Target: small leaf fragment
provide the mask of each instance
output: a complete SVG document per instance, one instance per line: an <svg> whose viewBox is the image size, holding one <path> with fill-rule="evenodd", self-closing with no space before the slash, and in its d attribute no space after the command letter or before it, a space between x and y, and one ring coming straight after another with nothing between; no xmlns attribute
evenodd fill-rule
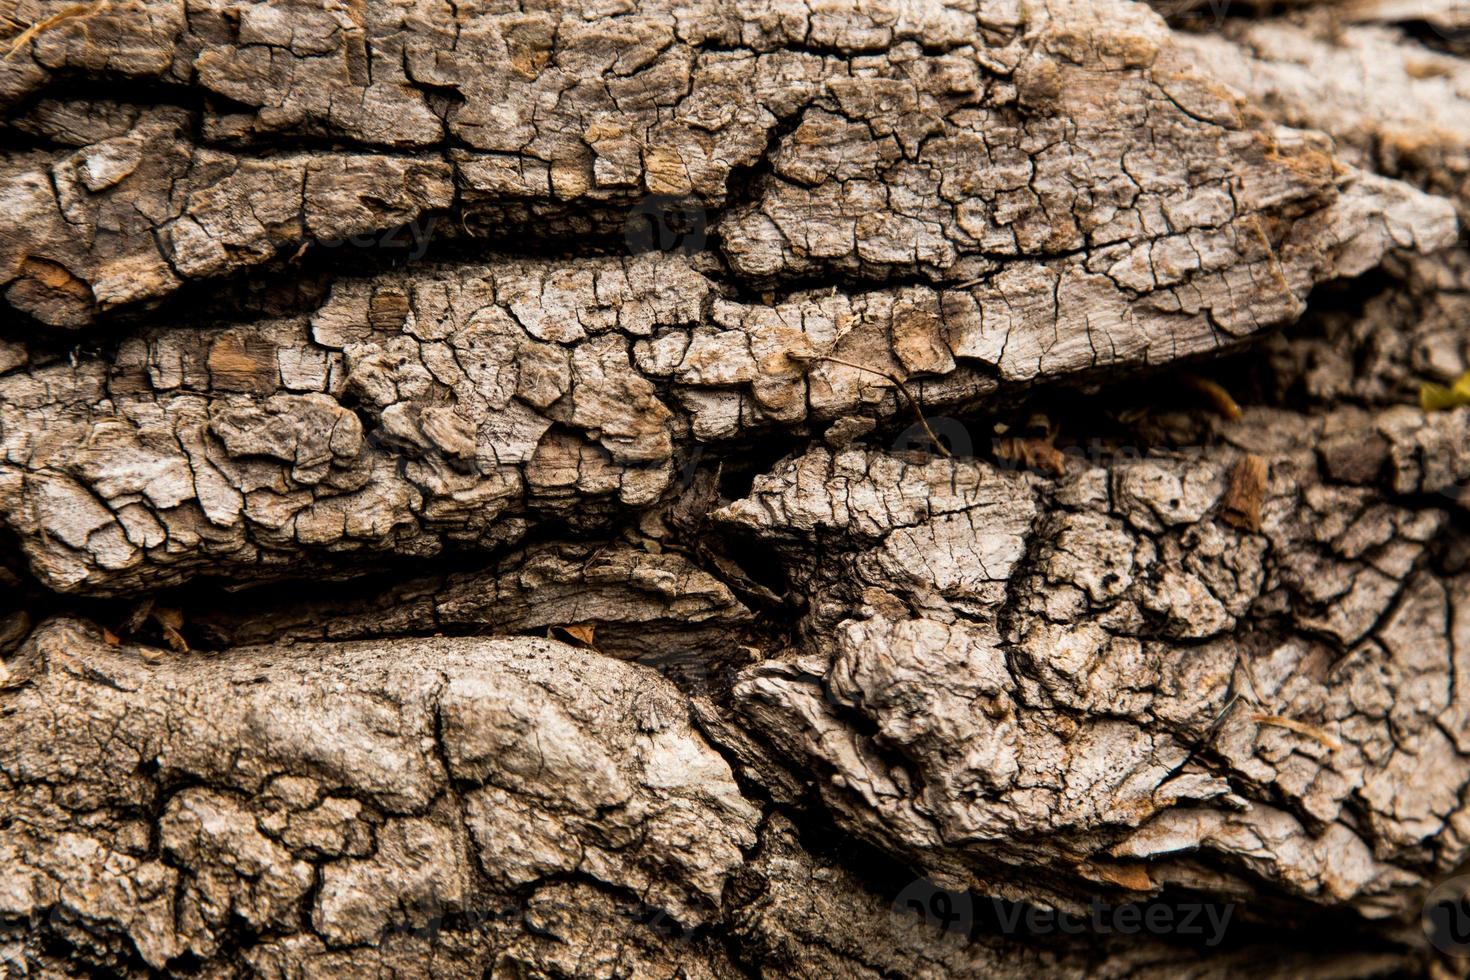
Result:
<svg viewBox="0 0 1470 980"><path fill-rule="evenodd" d="M154 607L151 611L152 619L165 629L182 630L184 623L184 618L182 612L176 608L160 607Z"/></svg>
<svg viewBox="0 0 1470 980"><path fill-rule="evenodd" d="M1422 384L1420 390L1420 406L1424 412L1445 411L1470 405L1470 371L1459 377L1449 386L1428 382Z"/></svg>
<svg viewBox="0 0 1470 980"><path fill-rule="evenodd" d="M1094 880L1107 882L1134 891L1152 891L1155 885L1146 865L1141 863L1132 863L1122 864L1087 862L1079 870Z"/></svg>
<svg viewBox="0 0 1470 980"><path fill-rule="evenodd" d="M173 651L177 653L187 653L190 649L187 643L177 629L171 626L165 624L161 624L161 629L165 640Z"/></svg>
<svg viewBox="0 0 1470 980"><path fill-rule="evenodd" d="M1066 472L1065 455L1054 446L1049 438L1026 438L1012 437L996 441L995 447L996 456L1003 461L1015 464L1022 468L1050 473L1055 476L1064 476Z"/></svg>
<svg viewBox="0 0 1470 980"><path fill-rule="evenodd" d="M595 624L577 624L575 625L561 625L552 627L550 631L561 634L563 639L570 639L578 645L594 650Z"/></svg>
<svg viewBox="0 0 1470 980"><path fill-rule="evenodd" d="M1228 525L1258 534L1261 529L1261 508L1265 495L1268 473L1266 461L1255 454L1247 454L1238 460L1231 471L1228 486L1221 503L1221 517Z"/></svg>
<svg viewBox="0 0 1470 980"><path fill-rule="evenodd" d="M136 633L151 616L154 602L153 598L145 598L136 605L130 613L128 618L122 627L123 634L131 636Z"/></svg>

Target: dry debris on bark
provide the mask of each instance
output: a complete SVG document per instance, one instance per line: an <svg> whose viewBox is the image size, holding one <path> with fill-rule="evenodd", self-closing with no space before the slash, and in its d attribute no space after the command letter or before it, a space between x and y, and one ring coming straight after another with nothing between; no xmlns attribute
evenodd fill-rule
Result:
<svg viewBox="0 0 1470 980"><path fill-rule="evenodd" d="M8 975L1149 977L1462 975L1435 904L1470 859L1470 406L1418 400L1470 372L1470 16L1455 0L1238 3L1108 0L721 0L503 4L25 0L0 27L0 295L0 961Z"/></svg>

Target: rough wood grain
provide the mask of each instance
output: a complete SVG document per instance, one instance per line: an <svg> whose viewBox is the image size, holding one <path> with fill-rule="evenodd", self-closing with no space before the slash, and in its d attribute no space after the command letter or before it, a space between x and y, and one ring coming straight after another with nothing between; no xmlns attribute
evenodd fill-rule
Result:
<svg viewBox="0 0 1470 980"><path fill-rule="evenodd" d="M982 977L1459 977L1464 967L1420 913L1470 862L1470 411L1422 412L1417 387L1470 372L1470 67L1455 2L1135 3L1119 0L396 2L137 0L86 7L24 0L0 25L0 383L0 957L5 976Z"/></svg>

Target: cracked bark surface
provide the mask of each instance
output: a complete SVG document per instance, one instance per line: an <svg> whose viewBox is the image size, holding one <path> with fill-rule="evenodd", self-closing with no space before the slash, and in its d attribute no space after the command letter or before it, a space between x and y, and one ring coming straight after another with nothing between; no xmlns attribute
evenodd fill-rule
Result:
<svg viewBox="0 0 1470 980"><path fill-rule="evenodd" d="M22 3L12 20L47 25L0 63L0 542L0 961L13 976L1234 976L1462 976L1419 926L1426 896L1470 857L1470 408L1422 412L1417 387L1470 371L1470 71L1455 3L1153 4L1111 0L445 4L135 2L67 13L65 3ZM1006 925L1046 909L1086 916L1100 904L1150 914L1205 904L1231 916L1217 937Z"/></svg>

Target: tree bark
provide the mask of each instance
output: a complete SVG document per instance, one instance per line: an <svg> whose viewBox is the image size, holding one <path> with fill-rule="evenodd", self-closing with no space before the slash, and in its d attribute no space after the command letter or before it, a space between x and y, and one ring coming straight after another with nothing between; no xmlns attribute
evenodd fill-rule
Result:
<svg viewBox="0 0 1470 980"><path fill-rule="evenodd" d="M1080 0L919 0L913 3L342 4L44 0L17 7L0 67L0 293L0 656L0 961L12 976L1233 976L1463 976L1454 905L1470 888L1470 406L1451 386L1470 369L1470 19L1449 1L1241 4Z"/></svg>

